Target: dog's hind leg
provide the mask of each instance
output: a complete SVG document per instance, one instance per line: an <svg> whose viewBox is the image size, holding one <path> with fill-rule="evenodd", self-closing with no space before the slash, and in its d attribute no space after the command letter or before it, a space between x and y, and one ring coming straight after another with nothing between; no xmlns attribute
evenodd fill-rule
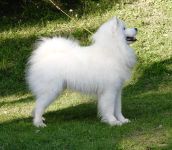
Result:
<svg viewBox="0 0 172 150"><path fill-rule="evenodd" d="M43 120L45 120L42 116L45 110L55 99L60 93L63 89L62 85L55 89L56 86L53 86L55 87L49 85L49 87L45 87L45 89L41 92L42 93L36 96L37 97L36 101L36 105L33 111L33 115L34 119L33 120L33 124L37 127L45 127L46 125L47 124L43 123Z"/></svg>

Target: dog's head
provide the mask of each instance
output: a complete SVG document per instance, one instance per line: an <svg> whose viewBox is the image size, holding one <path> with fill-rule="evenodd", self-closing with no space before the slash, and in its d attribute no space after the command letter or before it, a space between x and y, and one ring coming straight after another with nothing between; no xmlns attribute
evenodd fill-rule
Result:
<svg viewBox="0 0 172 150"><path fill-rule="evenodd" d="M103 40L103 39L107 38L107 40L111 38L113 39L125 41L128 44L130 44L136 41L137 39L136 40L137 30L138 32L137 28L126 28L126 27L123 21L115 17L114 17L107 22L103 24L93 36L94 41L98 41L99 39Z"/></svg>
<svg viewBox="0 0 172 150"><path fill-rule="evenodd" d="M133 42L137 41L136 37L138 30L137 28L126 28L126 27L123 21L120 20L116 18L117 26L117 27L121 29L118 30L122 30L121 31L124 35L124 37L125 39L128 44L132 44Z"/></svg>

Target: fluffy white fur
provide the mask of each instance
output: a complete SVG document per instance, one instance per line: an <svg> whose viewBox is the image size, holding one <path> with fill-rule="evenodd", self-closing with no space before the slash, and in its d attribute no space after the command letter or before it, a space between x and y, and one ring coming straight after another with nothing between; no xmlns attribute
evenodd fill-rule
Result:
<svg viewBox="0 0 172 150"><path fill-rule="evenodd" d="M121 108L121 92L124 81L129 79L131 69L136 61L135 54L128 44L130 44L135 37L137 31L135 28L125 29L122 21L114 17L110 20L102 25L93 36L93 44L86 47L82 47L76 42L72 40L60 37L46 38L41 39L37 44L37 48L33 52L28 62L27 77L27 81L32 92L36 98L36 105L33 113L34 117L33 124L38 127L45 127L42 116L45 110L64 89L68 88L83 92L94 94L97 94L98 98L98 112L103 122L105 122L111 125L121 125L130 121L122 115ZM130 37L131 39L127 41L127 37Z"/></svg>

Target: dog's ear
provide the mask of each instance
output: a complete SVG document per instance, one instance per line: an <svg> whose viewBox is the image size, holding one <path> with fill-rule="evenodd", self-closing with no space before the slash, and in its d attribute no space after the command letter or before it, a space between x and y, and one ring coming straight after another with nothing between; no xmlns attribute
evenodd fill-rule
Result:
<svg viewBox="0 0 172 150"><path fill-rule="evenodd" d="M116 17L114 17L111 19L113 22L114 27L117 27L119 24L119 19Z"/></svg>

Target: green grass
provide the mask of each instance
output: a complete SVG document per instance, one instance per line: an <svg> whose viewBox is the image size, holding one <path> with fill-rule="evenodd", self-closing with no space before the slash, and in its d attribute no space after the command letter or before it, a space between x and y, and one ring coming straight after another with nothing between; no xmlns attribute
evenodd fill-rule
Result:
<svg viewBox="0 0 172 150"><path fill-rule="evenodd" d="M9 21L0 22L0 94L0 150L13 149L82 149L86 150L91 149L109 149L132 150L172 150L172 48L172 38L171 34L172 14L172 2L169 0L138 0L119 6L113 6L103 13L98 9L94 12L77 19L77 23L62 17L49 21L43 18L38 23L34 22L18 22L15 24ZM131 123L118 127L111 127L105 124L101 123L97 117L96 107L96 97L82 95L69 91L65 91L58 101L49 107L45 115L47 127L42 129L33 127L32 122L31 111L34 105L34 99L28 91L24 78L24 71L27 60L32 50L32 46L36 39L41 36L48 36L57 35L72 36L80 40L83 45L89 44L90 35L81 27L87 27L90 31L95 31L99 25L114 15L126 21L129 26L133 26L139 29L138 41L132 45L136 51L138 58L138 62L133 72L132 80L125 85L123 95L123 111L125 116L131 119Z"/></svg>

